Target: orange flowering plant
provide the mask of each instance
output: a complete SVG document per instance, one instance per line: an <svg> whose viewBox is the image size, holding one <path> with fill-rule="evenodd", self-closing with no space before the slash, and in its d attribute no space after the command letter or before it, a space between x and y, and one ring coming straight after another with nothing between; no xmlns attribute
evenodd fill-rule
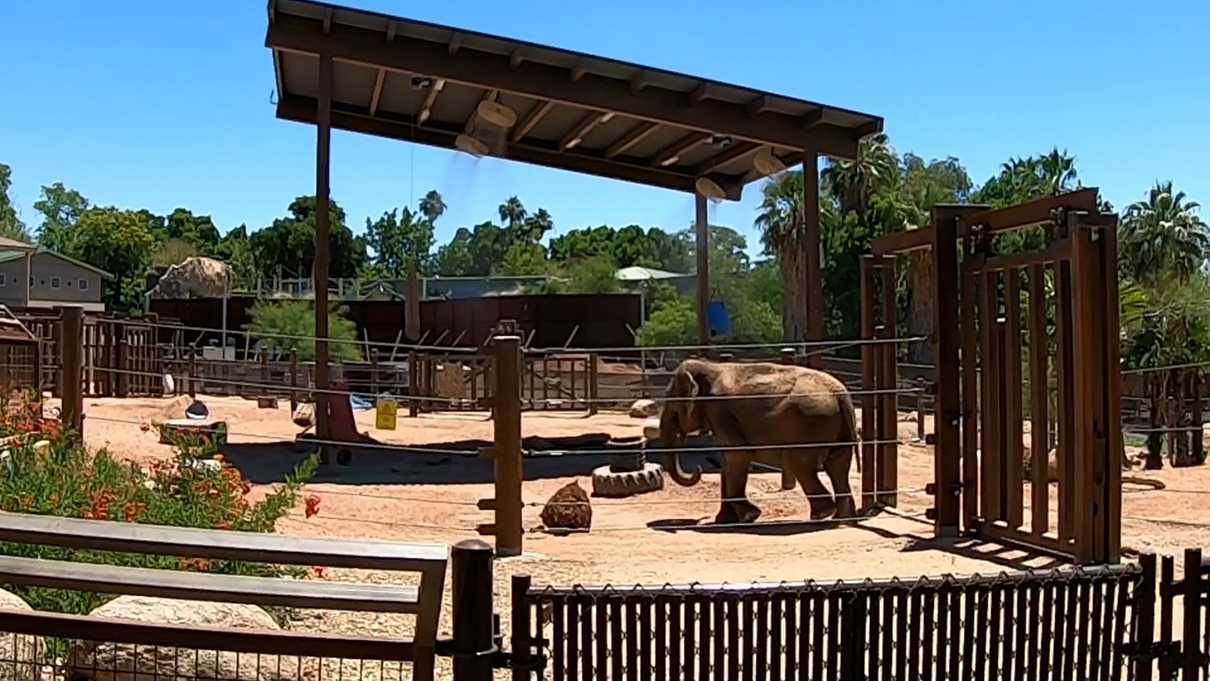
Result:
<svg viewBox="0 0 1210 681"><path fill-rule="evenodd" d="M272 533L277 521L298 504L303 484L312 478L319 466L316 456L305 460L272 491L253 501L251 483L209 444L192 438L175 442L176 457L145 466L118 460L104 450L89 452L72 438L40 430L37 438L24 438L0 448L0 510L86 519ZM149 556L33 546L0 542L0 554L145 567L270 576L306 572L272 566L220 561L185 561L173 556ZM33 588L17 589L35 609L84 614L110 598L102 595ZM34 439L49 440L49 448L35 449Z"/></svg>

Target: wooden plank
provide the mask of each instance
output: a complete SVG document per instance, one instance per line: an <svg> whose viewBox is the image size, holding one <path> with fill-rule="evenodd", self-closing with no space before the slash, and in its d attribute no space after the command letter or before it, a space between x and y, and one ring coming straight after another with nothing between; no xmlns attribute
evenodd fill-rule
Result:
<svg viewBox="0 0 1210 681"><path fill-rule="evenodd" d="M644 631L639 616L637 594L626 594L624 602L624 618L620 626L624 629L625 654L624 658L625 674L626 681L637 681L641 670L644 681L649 678L649 654L651 638L649 623ZM648 659L646 665L642 662L645 655Z"/></svg>
<svg viewBox="0 0 1210 681"><path fill-rule="evenodd" d="M972 679L995 679L997 675L995 667L988 663L993 660L997 644L998 630L990 616L988 603L993 589L980 585L967 589L967 598L974 600L975 619L968 618L965 624L967 631L974 639L973 675L967 675ZM971 658L968 658L968 672L970 668ZM994 607L991 612L995 612Z"/></svg>
<svg viewBox="0 0 1210 681"><path fill-rule="evenodd" d="M581 678L588 679L587 673L581 677L579 665L581 661L581 607L580 600L574 597L568 598L564 597L555 601L556 613L559 608L559 603L566 603L565 633L566 639L566 653L565 657L566 677L569 681L577 681ZM556 637L555 645L559 646L557 619L553 635ZM590 649L590 641L585 640L582 646L586 654ZM559 666L556 661L556 671Z"/></svg>
<svg viewBox="0 0 1210 681"><path fill-rule="evenodd" d="M1026 638L1028 645L1028 651L1024 665L1018 678L1036 681L1042 677L1040 671L1044 666L1044 660L1046 653L1046 642L1048 634L1039 632L1049 614L1042 611L1042 590L1037 582L1029 582L1025 587L1029 616L1023 621L1022 630L1029 629Z"/></svg>
<svg viewBox="0 0 1210 681"><path fill-rule="evenodd" d="M930 226L910 230L895 232L876 238L870 242L870 251L877 256L903 254L913 251L927 249L933 247L935 240L934 228Z"/></svg>
<svg viewBox="0 0 1210 681"><path fill-rule="evenodd" d="M826 650L822 644L816 647L816 656L825 657L822 651L826 651L826 666L829 679L841 679L840 654L844 641L842 635L840 613L843 606L843 596L839 590L833 590L827 594L827 624L828 640ZM821 675L813 678L826 678ZM817 618L816 622L820 624L821 620Z"/></svg>
<svg viewBox="0 0 1210 681"><path fill-rule="evenodd" d="M590 643L595 647L595 651L586 657L585 670L585 679L591 678L593 673L598 681L606 681L609 677L609 636L607 603L603 600L589 600L589 604L592 609L595 626L588 624L588 618L583 619L585 624L583 637L586 654Z"/></svg>
<svg viewBox="0 0 1210 681"><path fill-rule="evenodd" d="M895 594L896 599L895 620L895 664L893 672L889 664L884 667L883 676L884 681L901 680L908 678L908 671L907 658L910 651L919 647L919 639L908 639L908 595L906 589L899 589ZM887 649L890 649L890 639L887 638ZM884 658L888 658L887 650L884 650ZM887 620L888 630L891 621Z"/></svg>
<svg viewBox="0 0 1210 681"><path fill-rule="evenodd" d="M999 445L998 411L1002 403L999 392L996 333L998 308L997 293L997 273L980 274L980 290L979 313L981 402L983 406L980 412L980 514L985 524L999 519L1000 497L998 493L1002 480L998 477Z"/></svg>
<svg viewBox="0 0 1210 681"><path fill-rule="evenodd" d="M969 232L971 227L976 225L981 226L989 233L1008 231L1043 224L1053 219L1053 211L1064 208L1070 211L1097 212L1098 188L1087 188L1071 192L998 209L986 210L964 216L962 220L962 234Z"/></svg>
<svg viewBox="0 0 1210 681"><path fill-rule="evenodd" d="M1176 583L1174 571L1175 562L1173 556L1161 556L1159 589L1160 605L1157 641L1162 644L1168 644L1174 642L1174 604L1177 594L1173 588ZM1159 679L1171 679L1176 677L1176 667L1173 661L1161 658L1159 666Z"/></svg>
<svg viewBox="0 0 1210 681"><path fill-rule="evenodd" d="M1006 255L987 257L981 257L975 261L980 272L1003 271L1011 271L1031 267L1035 265L1051 263L1070 258L1070 239L1058 239L1041 249Z"/></svg>
<svg viewBox="0 0 1210 681"><path fill-rule="evenodd" d="M712 678L711 673L712 661L711 650L714 638L711 622L713 611L710 602L706 597L695 599L697 608L698 627L699 631L697 656L698 670L698 678L702 681L707 681ZM686 667L692 666L691 658L693 650L686 647ZM686 615L687 622L690 621L688 611Z"/></svg>
<svg viewBox="0 0 1210 681"><path fill-rule="evenodd" d="M552 662L554 681L565 681L569 658L574 663L575 658L573 654L575 646L572 640L574 635L569 627L570 618L565 615L565 605L570 600L562 598L557 598L546 601L552 608L552 635L549 643L552 653ZM542 632L540 626L535 631Z"/></svg>
<svg viewBox="0 0 1210 681"><path fill-rule="evenodd" d="M936 665L926 664L926 681L932 681L932 670L936 669L936 677L938 681L948 678L957 678L957 671L950 668L950 648L954 635L950 628L951 614L951 596L952 586L948 580L937 589L935 618L936 626ZM926 652L930 649L926 645Z"/></svg>
<svg viewBox="0 0 1210 681"><path fill-rule="evenodd" d="M311 566L316 565L384 570L411 571L444 570L449 548L440 544L406 544L358 539L350 540L303 538L272 534L173 527L31 515L0 512L0 541L108 551L171 555L185 557Z"/></svg>
<svg viewBox="0 0 1210 681"><path fill-rule="evenodd" d="M1114 215L1113 224L1100 231L1099 260L1102 282L1105 357L1103 373L1106 417L1106 422L1103 431L1105 435L1104 482L1099 497L1104 510L1105 551L1097 558L1108 563L1117 563L1121 553L1121 467L1118 458L1123 449L1121 422L1122 404L1122 376L1120 370L1120 344L1116 341L1120 332L1120 306L1118 274L1116 264L1118 259L1117 240L1117 219ZM1195 391L1194 408L1194 424L1202 425L1200 391ZM1202 446L1202 437L1195 438L1198 448ZM1210 636L1210 622L1206 629ZM1210 640L1206 646L1210 650Z"/></svg>
<svg viewBox="0 0 1210 681"><path fill-rule="evenodd" d="M774 675L770 673L769 658L770 637L769 626L769 594L758 593L753 596L756 608L756 619L755 640L752 636L752 630L749 626L744 637L746 651L755 645L755 669L751 664L752 656L745 656L745 678L768 679Z"/></svg>
<svg viewBox="0 0 1210 681"><path fill-rule="evenodd" d="M1039 537L1049 529L1049 491L1048 460L1049 456L1048 373L1049 344L1046 331L1046 303L1045 284L1046 268L1040 265L1031 266L1029 277L1029 318L1028 322L1030 370L1031 462L1031 531Z"/></svg>
<svg viewBox="0 0 1210 681"><path fill-rule="evenodd" d="M1021 358L1020 297L1020 270L1010 268L1005 275L1005 299L1004 380L1006 421L1005 426L1005 441L1007 446L1005 454L1006 520L1010 527L1021 527L1023 523L1023 457L1022 426L1023 420Z"/></svg>
<svg viewBox="0 0 1210 681"><path fill-rule="evenodd" d="M740 655L744 654L743 659L746 667L751 659L750 655L751 650L746 647L741 654L741 633L739 622L741 605L748 603L748 599L739 594L726 598L727 624L727 648L726 653L728 681L740 681ZM745 616L745 630L751 622L751 617Z"/></svg>
<svg viewBox="0 0 1210 681"><path fill-rule="evenodd" d="M887 342L880 346L882 357L881 376L882 390L889 391L879 396L881 428L880 438L883 442L879 447L876 481L877 489L881 491L878 497L880 504L893 507L897 505L897 495L895 491L898 487L897 462L898 417L898 395L894 391L897 387L897 342ZM895 262L894 258L884 258L881 264L882 286L883 334L886 339L897 338L897 312Z"/></svg>
<svg viewBox="0 0 1210 681"><path fill-rule="evenodd" d="M682 678L688 681L693 681L695 669L694 663L697 659L695 655L695 619L696 609L692 599L681 599L670 604L675 616L671 622L674 626L673 633L683 623L684 641L683 646L674 634L671 641L673 652L671 663L672 679Z"/></svg>
<svg viewBox="0 0 1210 681"><path fill-rule="evenodd" d="M654 655L655 677L656 681L666 681L670 655L668 643L668 630L671 626L676 630L673 640L676 644L672 646L673 654L679 653L679 626L672 624L672 620L677 614L669 605L668 599L657 593L653 598L645 599L643 606L643 615L644 621L650 624L654 618L654 638L655 646ZM674 672L678 677L680 672Z"/></svg>
<svg viewBox="0 0 1210 681"><path fill-rule="evenodd" d="M959 424L975 417L967 411L960 395L959 347L961 343L959 320L959 271L957 245L958 216L973 209L950 206L934 206L930 214L933 233L934 283L934 307L933 328L936 335L936 360L935 375L936 391L934 433L935 532L938 537L956 537L963 514L958 493L964 457L973 457L975 451L965 449L958 430ZM962 489L964 497L970 491Z"/></svg>
<svg viewBox="0 0 1210 681"><path fill-rule="evenodd" d="M860 454L862 458L861 485L862 489L861 504L862 512L867 512L874 508L877 502L876 461L876 446L870 443L880 438L876 426L878 399L870 392L877 389L878 361L878 347L871 343L866 343L862 348L862 389L867 392L861 398L863 443ZM874 276L873 257L863 256L860 263L861 283L860 287L862 324L861 339L873 340L875 332L874 303Z"/></svg>
<svg viewBox="0 0 1210 681"><path fill-rule="evenodd" d="M1026 679L1026 671L1027 646L1031 643L1027 637L1027 630L1031 621L1036 620L1036 611L1030 609L1029 596L1032 584L1020 584L1014 588L1016 600L1015 611L1012 616L1013 620L1014 639L1013 644L1014 655L1013 672L1008 678L1013 679Z"/></svg>
<svg viewBox="0 0 1210 681"><path fill-rule="evenodd" d="M914 670L909 681L920 679L924 681L932 681L933 677L932 672L934 657L934 632L938 618L934 616L935 589L930 588L917 588L913 590L913 626L923 628L922 636L918 638L914 632L920 630L915 628L909 637L910 641L922 641L922 646L912 646L913 654L920 655L912 666Z"/></svg>
<svg viewBox="0 0 1210 681"><path fill-rule="evenodd" d="M1076 425L1072 405L1073 396L1072 337L1071 297L1072 293L1070 264L1065 261L1054 265L1056 318L1055 322L1058 413L1056 419L1058 430L1058 444L1056 448L1056 465L1059 481L1059 492L1057 501L1059 538L1070 539L1073 534L1073 488L1074 470L1072 464L1075 457L1073 431Z"/></svg>
<svg viewBox="0 0 1210 681"><path fill-rule="evenodd" d="M979 678L974 673L974 644L976 638L981 638L985 634L980 628L976 619L975 605L977 601L972 584L968 584L955 590L955 594L961 597L961 608L956 602L950 616L957 617L958 613L962 613L962 621L955 623L953 635L961 640L961 654L959 659L966 661L963 670L966 678L972 679ZM956 676L951 678L961 678Z"/></svg>
<svg viewBox="0 0 1210 681"><path fill-rule="evenodd" d="M713 628L711 632L714 664L714 679L723 679L725 674L727 657L726 620L727 603L723 598L712 598L711 608L712 612ZM702 678L708 678L704 673Z"/></svg>
<svg viewBox="0 0 1210 681"><path fill-rule="evenodd" d="M0 582L71 590L222 602L226 601L256 605L375 612L418 613L420 608L419 593L416 588L333 582L322 582L151 569L4 556L0 556Z"/></svg>
<svg viewBox="0 0 1210 681"><path fill-rule="evenodd" d="M1066 599L1064 629L1064 644L1065 652L1062 669L1061 679L1074 681L1081 678L1076 670L1075 663L1078 658L1079 653L1076 633L1078 629L1088 625L1086 620L1079 618L1079 580L1071 580L1060 583Z"/></svg>
<svg viewBox="0 0 1210 681"><path fill-rule="evenodd" d="M854 674L847 674L847 678L857 678L880 679L880 665L884 663L881 657L882 649L880 645L880 636L891 634L882 630L881 610L883 605L881 596L883 592L869 590L860 592L855 596L864 606L866 621L868 632L866 636L865 664L867 665L864 670L859 666Z"/></svg>
<svg viewBox="0 0 1210 681"><path fill-rule="evenodd" d="M1089 285L1099 288L1101 282L1097 280L1089 231L1077 228L1070 236L1073 240L1071 264L1072 297L1073 379L1073 396L1074 436L1070 459L1073 472L1072 529L1076 542L1077 560L1092 561L1095 555L1095 530L1092 504L1096 503L1091 494L1094 486L1092 462L1097 456L1097 440L1094 429L1098 421L1096 390L1097 379L1103 368L1100 362L1101 343L1096 332L1097 320L1089 300L1095 293ZM1095 314L1102 314L1104 310L1097 310Z"/></svg>
<svg viewBox="0 0 1210 681"><path fill-rule="evenodd" d="M971 268L964 268L961 290L961 315L962 349L961 357L962 433L961 453L962 459L962 528L969 533L974 529L979 511L979 489L981 469L977 455L979 444L980 405L985 403L980 400L981 385L978 354L977 307L979 279Z"/></svg>
<svg viewBox="0 0 1210 681"><path fill-rule="evenodd" d="M1073 640L1074 650L1073 658L1074 678L1083 679L1091 679L1088 669L1089 638L1091 631L1098 628L1098 622L1089 619L1091 614L1091 580L1086 578L1077 578L1070 584L1069 589L1073 590L1078 614L1074 620L1077 626Z"/></svg>
<svg viewBox="0 0 1210 681"><path fill-rule="evenodd" d="M1067 680L1071 677L1064 677L1063 670L1069 649L1066 642L1065 632L1071 625L1069 619L1074 613L1069 614L1067 604L1066 583L1056 580L1050 583L1050 589L1053 593L1054 625L1052 644L1052 657L1051 664L1053 672L1055 678Z"/></svg>
<svg viewBox="0 0 1210 681"><path fill-rule="evenodd" d="M1108 656L1102 657L1102 642L1109 638L1110 627L1105 617L1106 611L1111 611L1111 607L1105 607L1104 602L1108 580L1093 578L1089 585L1089 598L1091 602L1091 618L1087 620L1088 625L1087 629L1086 648L1088 656L1086 665L1082 665L1085 678L1092 679L1101 678L1104 667L1108 666L1109 660Z"/></svg>
<svg viewBox="0 0 1210 681"><path fill-rule="evenodd" d="M626 663L625 646L626 639L623 626L623 604L620 596L614 596L607 600L609 624L608 629L600 628L598 636L608 636L609 678L615 681L621 681L623 677L623 667ZM605 664L599 664L599 667L604 668Z"/></svg>

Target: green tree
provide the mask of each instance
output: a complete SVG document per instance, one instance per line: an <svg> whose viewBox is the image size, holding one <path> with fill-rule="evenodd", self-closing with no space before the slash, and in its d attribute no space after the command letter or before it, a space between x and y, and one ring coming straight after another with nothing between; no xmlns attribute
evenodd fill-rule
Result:
<svg viewBox="0 0 1210 681"><path fill-rule="evenodd" d="M257 347L285 358L296 353L300 361L313 361L315 357L315 306L313 301L294 300L290 301L259 301L250 309L251 321L246 329L257 339ZM329 354L331 360L338 362L354 362L362 360L358 347L356 325L347 318L347 308L334 304L330 308L328 320Z"/></svg>
<svg viewBox="0 0 1210 681"><path fill-rule="evenodd" d="M544 208L531 215L516 197L512 197L498 209L502 225L486 222L476 225L473 229L459 228L449 243L439 247L433 268L439 276L484 276L519 270L532 270L524 273L542 273L546 267L536 268L536 256L541 240L553 227L551 216Z"/></svg>
<svg viewBox="0 0 1210 681"><path fill-rule="evenodd" d="M312 276L314 256L314 237L316 226L316 203L314 195L295 198L288 208L289 215L275 220L271 225L250 235L250 244L262 275L269 277L281 272L283 276L304 278ZM345 211L333 200L329 212L330 225L329 244L329 277L355 277L368 260L365 241L354 236L345 221Z"/></svg>
<svg viewBox="0 0 1210 681"><path fill-rule="evenodd" d="M30 242L30 234L9 196L9 191L11 187L11 170L10 166L0 163L0 236L24 242Z"/></svg>
<svg viewBox="0 0 1210 681"><path fill-rule="evenodd" d="M1204 269L1210 250L1210 233L1205 222L1198 214L1199 203L1187 200L1185 193L1174 190L1173 182L1156 183L1149 192L1147 200L1134 203L1128 207L1120 223L1122 266L1133 279L1145 283L1155 283L1171 277L1183 282Z"/></svg>
<svg viewBox="0 0 1210 681"><path fill-rule="evenodd" d="M693 304L683 298L674 298L653 311L639 330L637 337L638 345L647 347L685 345L696 342L696 312Z"/></svg>
<svg viewBox="0 0 1210 681"><path fill-rule="evenodd" d="M151 266L158 268L164 268L184 262L186 259L200 255L196 246L186 240L175 238L169 238L158 244L152 256Z"/></svg>
<svg viewBox="0 0 1210 681"><path fill-rule="evenodd" d="M366 244L374 254L374 265L379 275L397 279L406 277L410 262L415 261L420 275L425 276L432 274L435 221L446 211L446 206L439 192L430 191L419 202L417 212L405 207L385 212L375 221L366 220Z"/></svg>
<svg viewBox="0 0 1210 681"><path fill-rule="evenodd" d="M806 303L809 292L805 289L806 263L803 247L804 242L802 205L803 181L802 172L790 171L765 182L762 187L762 201L755 225L760 232L765 254L774 255L785 284L782 305L782 331L784 341L804 338L806 334Z"/></svg>
<svg viewBox="0 0 1210 681"><path fill-rule="evenodd" d="M35 209L44 216L37 230L38 244L47 249L65 254L72 251L71 242L74 237L73 230L82 214L91 207L89 200L75 190L67 188L59 181L51 185L41 187L41 198L34 204Z"/></svg>
<svg viewBox="0 0 1210 681"><path fill-rule="evenodd" d="M124 210L112 207L93 208L84 211L71 231L72 235L64 254L81 260L110 273L114 278L108 285L104 300L114 309L130 311L140 309L148 271L156 244L153 228L144 212Z"/></svg>
<svg viewBox="0 0 1210 681"><path fill-rule="evenodd" d="M198 255L213 255L220 240L220 233L209 215L197 215L182 207L178 207L171 213L164 217L164 231L166 239L180 240L192 246Z"/></svg>
<svg viewBox="0 0 1210 681"><path fill-rule="evenodd" d="M258 268L245 223L227 233L216 246L214 252L215 256L225 262L231 267L234 280L241 283L245 286L255 287L255 280L261 274Z"/></svg>

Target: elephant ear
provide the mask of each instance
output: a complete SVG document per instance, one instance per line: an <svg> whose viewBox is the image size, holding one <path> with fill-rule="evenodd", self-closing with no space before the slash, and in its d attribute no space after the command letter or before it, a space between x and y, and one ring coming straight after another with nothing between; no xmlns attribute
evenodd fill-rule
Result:
<svg viewBox="0 0 1210 681"><path fill-rule="evenodd" d="M675 390L676 396L683 399L674 405L677 412L681 417L681 427L687 433L700 429L704 425L701 419L698 403L693 399L699 396L701 392L701 386L691 371L686 370L677 372L674 380L676 381Z"/></svg>
<svg viewBox="0 0 1210 681"><path fill-rule="evenodd" d="M680 371L675 374L676 387L675 394L680 397L696 397L699 393L700 388L697 382L693 376L689 371Z"/></svg>

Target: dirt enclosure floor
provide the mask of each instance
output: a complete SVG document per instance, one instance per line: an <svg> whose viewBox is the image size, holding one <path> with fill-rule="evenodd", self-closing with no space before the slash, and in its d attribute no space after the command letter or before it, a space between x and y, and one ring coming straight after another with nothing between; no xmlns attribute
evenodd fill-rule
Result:
<svg viewBox="0 0 1210 681"><path fill-rule="evenodd" d="M525 556L497 561L497 606L507 620L508 578L515 573L531 573L536 584L644 584L767 581L933 575L1058 565L1049 559L985 544L936 541L923 515L931 500L922 491L932 477L932 448L919 444L900 444L898 508L848 525L793 522L808 520L808 506L800 491L779 491L779 473L753 473L748 494L762 510L765 527L709 530L719 498L717 469L707 468L701 484L685 489L668 482L664 490L626 499L593 499L592 531L560 537L539 531L541 505L561 486L573 480L591 490L590 470L605 463L605 456L570 455L525 460ZM492 521L492 513L476 509L477 500L493 496L491 462L472 454L492 439L492 422L482 413L430 414L410 419L402 409L394 431L374 429L374 412L356 412L359 429L380 442L442 451L424 453L358 449L351 466L325 466L307 491L322 498L318 516L305 518L300 507L278 525L284 534L449 543L476 537L475 525ZM1146 473L1166 483L1167 491L1151 491L1127 484L1123 502L1123 545L1133 551L1175 553L1187 546L1210 546L1210 528L1185 523L1210 523L1210 467ZM262 490L278 481L306 455L293 441L300 429L291 422L288 404L259 410L255 402L233 397L203 397L213 417L227 421L231 435L222 453ZM167 399L86 400L85 432L87 444L139 462L172 456L171 450L138 424L166 419ZM533 449L570 449L574 437L596 449L607 436L638 436L643 422L621 414L526 413L522 431ZM323 613L303 616L309 629L399 635L411 625L380 615ZM333 571L333 578L409 582L400 576ZM917 434L912 415L903 415L901 440ZM860 491L860 476L854 468L851 485Z"/></svg>

